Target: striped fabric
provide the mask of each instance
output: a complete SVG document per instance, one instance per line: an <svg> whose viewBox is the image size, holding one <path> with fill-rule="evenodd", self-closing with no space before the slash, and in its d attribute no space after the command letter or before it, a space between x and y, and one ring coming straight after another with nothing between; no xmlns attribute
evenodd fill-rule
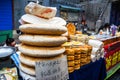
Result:
<svg viewBox="0 0 120 80"><path fill-rule="evenodd" d="M14 61L15 65L19 68L20 60L19 59L19 55L16 53L15 53L11 55L11 59Z"/></svg>

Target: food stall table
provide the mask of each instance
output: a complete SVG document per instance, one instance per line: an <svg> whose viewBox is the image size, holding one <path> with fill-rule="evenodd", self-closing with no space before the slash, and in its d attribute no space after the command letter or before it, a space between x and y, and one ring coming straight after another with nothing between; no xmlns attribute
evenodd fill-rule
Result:
<svg viewBox="0 0 120 80"><path fill-rule="evenodd" d="M106 76L106 70L105 63L105 59L103 58L99 58L101 59L95 62L92 62L86 65L82 66L79 70L75 70L75 71L69 74L69 80L104 80Z"/></svg>

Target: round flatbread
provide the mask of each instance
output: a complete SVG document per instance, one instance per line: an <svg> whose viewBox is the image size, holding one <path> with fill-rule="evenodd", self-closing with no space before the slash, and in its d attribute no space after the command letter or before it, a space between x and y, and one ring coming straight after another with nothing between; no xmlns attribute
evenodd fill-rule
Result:
<svg viewBox="0 0 120 80"><path fill-rule="evenodd" d="M25 55L21 53L19 57L21 63L25 64L32 67L35 67L35 63L37 62L44 61L55 60L63 56L62 54L54 57L49 57L45 58L41 57L41 58L32 57Z"/></svg>
<svg viewBox="0 0 120 80"><path fill-rule="evenodd" d="M67 56L67 60L70 61L74 60L76 58L73 56Z"/></svg>
<svg viewBox="0 0 120 80"><path fill-rule="evenodd" d="M19 72L22 78L26 79L24 80L30 80L28 79L32 80L36 80L36 77L28 74L19 69Z"/></svg>
<svg viewBox="0 0 120 80"><path fill-rule="evenodd" d="M74 70L74 67L68 67L69 74L70 72L71 74Z"/></svg>
<svg viewBox="0 0 120 80"><path fill-rule="evenodd" d="M24 33L35 34L39 34L43 35L41 34L55 35L60 35L66 32L67 30L68 29L64 26L56 24L52 25L54 24L46 24L40 23L42 24L24 24L19 27L19 29Z"/></svg>
<svg viewBox="0 0 120 80"><path fill-rule="evenodd" d="M68 61L68 67L72 67L76 64L75 63L74 61Z"/></svg>
<svg viewBox="0 0 120 80"><path fill-rule="evenodd" d="M80 69L80 64L76 65L74 67L75 71L76 70Z"/></svg>
<svg viewBox="0 0 120 80"><path fill-rule="evenodd" d="M68 23L67 25L68 33L69 37L71 35L75 35L76 29L75 25L72 23Z"/></svg>
<svg viewBox="0 0 120 80"><path fill-rule="evenodd" d="M55 17L48 19L41 18L30 14L24 14L21 18L25 23L36 24L48 24L61 25L65 26L66 25L66 21L63 19L59 17Z"/></svg>
<svg viewBox="0 0 120 80"><path fill-rule="evenodd" d="M21 52L22 53L29 56L38 57L47 57L56 56L60 54L64 53L65 49L64 47L39 47L33 46L23 45L23 44L18 47L18 48Z"/></svg>
<svg viewBox="0 0 120 80"><path fill-rule="evenodd" d="M24 71L23 72L33 76L35 76L35 68L27 66L27 65L20 63L20 70Z"/></svg>
<svg viewBox="0 0 120 80"><path fill-rule="evenodd" d="M44 35L35 35L25 34L20 36L19 35L19 40L23 43L28 45L39 46L62 46L60 45L64 43L68 40L67 39L66 37L58 36Z"/></svg>

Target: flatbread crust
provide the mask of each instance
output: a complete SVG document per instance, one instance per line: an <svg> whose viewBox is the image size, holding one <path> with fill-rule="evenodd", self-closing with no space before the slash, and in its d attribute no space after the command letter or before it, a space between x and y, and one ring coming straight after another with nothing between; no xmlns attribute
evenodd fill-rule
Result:
<svg viewBox="0 0 120 80"><path fill-rule="evenodd" d="M19 69L19 74L20 72L21 77L25 78L25 80L30 80L28 79L35 80L36 80L36 77L28 74Z"/></svg>
<svg viewBox="0 0 120 80"><path fill-rule="evenodd" d="M20 70L23 71L23 72L33 76L35 76L35 68L31 67L28 66L22 63L20 63Z"/></svg>
<svg viewBox="0 0 120 80"><path fill-rule="evenodd" d="M71 74L74 70L74 67L68 67L69 74L70 72Z"/></svg>
<svg viewBox="0 0 120 80"><path fill-rule="evenodd" d="M19 40L23 43L28 45L39 46L60 46L67 41L67 38L66 37L58 36L42 35L35 35L25 34L20 36L19 35Z"/></svg>
<svg viewBox="0 0 120 80"><path fill-rule="evenodd" d="M65 26L66 25L66 21L63 19L59 17L55 17L48 19L41 18L34 15L28 14L24 14L21 18L21 20L25 22L25 23L34 24L48 24L61 25Z"/></svg>
<svg viewBox="0 0 120 80"><path fill-rule="evenodd" d="M66 48L65 53L67 56L74 56L75 54L75 50L70 48Z"/></svg>
<svg viewBox="0 0 120 80"><path fill-rule="evenodd" d="M24 33L33 34L38 34L43 35L41 34L45 35L43 34L52 35L60 35L66 32L67 32L67 28L64 26L56 24L52 25L54 24L46 24L43 23L39 24L24 24L20 26L19 25L19 29Z"/></svg>
<svg viewBox="0 0 120 80"><path fill-rule="evenodd" d="M76 58L73 56L67 56L67 60L70 61L74 60Z"/></svg>
<svg viewBox="0 0 120 80"><path fill-rule="evenodd" d="M68 67L72 67L76 64L75 63L74 61L68 61Z"/></svg>
<svg viewBox="0 0 120 80"><path fill-rule="evenodd" d="M75 71L76 70L80 69L80 64L76 65L74 67Z"/></svg>
<svg viewBox="0 0 120 80"><path fill-rule="evenodd" d="M65 49L64 47L42 47L30 46L22 44L17 48L20 50L21 54L22 53L29 56L38 57L47 57L56 56L60 54L64 53Z"/></svg>
<svg viewBox="0 0 120 80"><path fill-rule="evenodd" d="M46 57L48 58L43 57L45 58L41 57L40 58L32 57L28 56L21 53L19 57L21 63L22 63L29 66L34 67L35 67L35 63L41 61L45 60L43 61L56 60L58 58L62 57L63 55L63 54L53 57Z"/></svg>

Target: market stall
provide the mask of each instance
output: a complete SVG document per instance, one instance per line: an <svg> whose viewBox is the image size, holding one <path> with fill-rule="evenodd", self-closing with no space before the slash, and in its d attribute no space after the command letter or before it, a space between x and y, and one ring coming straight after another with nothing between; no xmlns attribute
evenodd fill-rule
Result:
<svg viewBox="0 0 120 80"><path fill-rule="evenodd" d="M24 80L32 79L33 80L68 80L66 79L73 80L89 80L87 79L94 80L102 80L106 79L118 69L119 67L119 60L120 62L119 55L120 50L119 46L120 42L120 38L118 37L107 35L94 35L90 36L83 34L79 31L76 31L76 28L74 24L70 23L67 24L65 20L59 17L55 17L57 10L56 8L43 6L36 3L30 2L25 8L25 13L27 14L22 15L20 20L19 20L21 24L19 28L23 33L23 34L19 36L19 41L20 39L21 43L18 48L19 52L20 51L19 55L20 65L18 68L20 72L20 74ZM106 67L107 69L107 78L106 77ZM116 67L117 65L117 69L115 69ZM113 72L111 71L113 68Z"/></svg>
<svg viewBox="0 0 120 80"><path fill-rule="evenodd" d="M97 54L96 57L97 55L96 60L98 56L101 55L103 56L100 56L105 58L105 63L107 75L108 76L104 79L108 79L110 77L120 68L119 57L120 45L119 47L120 43L120 40L119 42L120 38L120 33L118 32L117 31L116 26L114 30L113 28L113 32L112 30L110 35L110 32L108 35L107 32L102 32L102 35L100 32L100 34L88 36L88 40L86 37L86 36L80 33L78 34L76 34L74 30L75 30L74 28L70 30L70 31L72 35L71 34L69 38L71 42L71 40L72 40L81 42L86 43L88 42L88 44L92 46L93 48L91 49L95 51L91 52ZM101 44L97 42L99 42L99 41L103 42L104 45L101 47L103 47L101 51L101 52L99 50L99 49L95 49L94 46L96 46L96 44ZM90 41L92 40L96 40L96 42L89 43L89 41ZM103 53L104 54L100 54L102 51ZM93 52L96 51L97 50L99 51L95 52ZM84 36L84 38L81 37ZM93 58L92 60L94 60ZM81 36L78 36L79 35Z"/></svg>
<svg viewBox="0 0 120 80"><path fill-rule="evenodd" d="M110 34L104 34L106 33L102 34L94 35L96 39L97 39L103 42L104 43L104 47L105 59L106 64L104 65L106 65L106 69L107 75L106 80L114 74L120 67L120 62L119 64L120 60L119 58L120 52L119 54L120 48L119 44L120 46L120 34L118 31L117 33L117 29L115 33L116 33L113 37L112 33Z"/></svg>
<svg viewBox="0 0 120 80"><path fill-rule="evenodd" d="M21 17L20 22L21 24L19 28L23 33L23 34L19 36L19 40L22 42L18 48L20 52L21 52L19 56L20 62L20 67L19 69L22 77L26 80L30 78L34 79L33 80L37 78L39 80L59 80L63 79L64 80L71 79L79 80L80 78L73 78L74 75L79 75L81 74L81 80L83 75L82 72L85 72L85 74L93 72L93 76L93 80L96 80L96 76L98 76L97 78L101 77L103 79L105 78L106 74L104 62L104 58L101 57L104 55L103 50L102 52L103 47L103 43L100 41L95 41L97 40L88 41L90 40L89 36L81 34L81 32L77 31L76 30L75 25L70 23L66 25L66 21L63 19L59 17L55 17L56 12L56 8L42 6L36 3L30 2L25 8L25 10L26 14L25 14ZM99 69L98 73L92 71L97 71L95 70ZM103 74L104 75L100 75L102 70ZM92 45L94 42L99 44L96 44ZM94 65L98 65L100 67L98 67ZM85 68L88 71L84 71ZM25 75L29 75L27 77L27 79ZM90 69L88 68L91 67Z"/></svg>
<svg viewBox="0 0 120 80"><path fill-rule="evenodd" d="M102 41L107 45L104 46L105 52L106 66L107 71L107 75L106 79L107 79L115 73L120 67L120 62L119 64L120 60L120 43L119 39L120 37L116 36L110 38Z"/></svg>

